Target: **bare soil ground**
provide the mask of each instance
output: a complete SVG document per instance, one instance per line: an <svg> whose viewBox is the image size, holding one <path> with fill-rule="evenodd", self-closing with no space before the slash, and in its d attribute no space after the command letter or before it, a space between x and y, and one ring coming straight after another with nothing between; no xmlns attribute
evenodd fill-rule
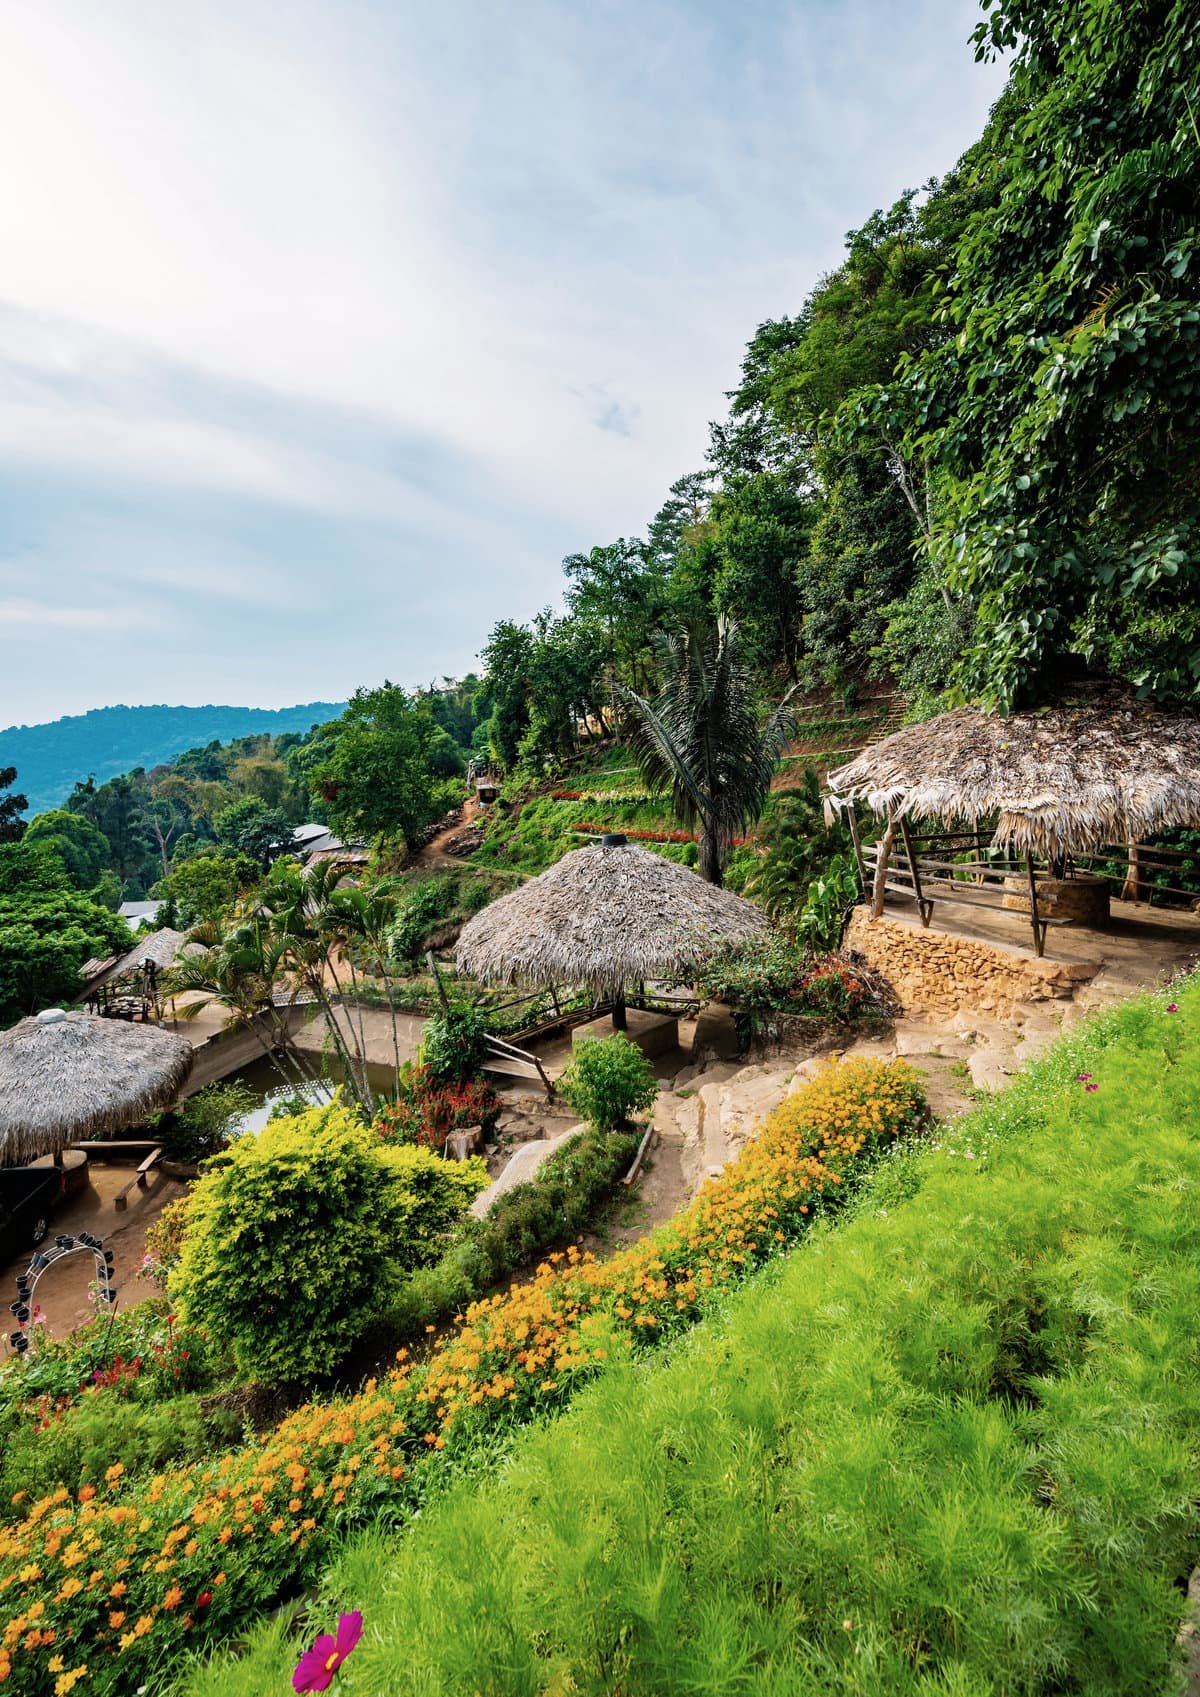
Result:
<svg viewBox="0 0 1200 1697"><path fill-rule="evenodd" d="M136 1186L129 1192L127 1210L118 1213L113 1203L117 1193L132 1175L132 1167L94 1163L89 1164L90 1185L83 1193L65 1203L52 1217L49 1242L58 1234L89 1231L114 1251L113 1274L120 1309L161 1293L157 1284L138 1276L144 1254L146 1233L168 1203L186 1194L186 1184L151 1173L145 1191ZM81 1255L64 1258L49 1269L37 1284L36 1301L46 1317L48 1334L60 1338L88 1320L95 1310L88 1297L95 1268L91 1256ZM15 1277L27 1269L32 1251L27 1248L6 1260L0 1271L0 1293L4 1293L4 1308L15 1295Z"/></svg>

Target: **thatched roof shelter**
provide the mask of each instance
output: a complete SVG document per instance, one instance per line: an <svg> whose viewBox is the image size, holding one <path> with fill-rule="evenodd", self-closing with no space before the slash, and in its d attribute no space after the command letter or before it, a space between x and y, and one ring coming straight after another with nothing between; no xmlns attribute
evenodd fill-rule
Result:
<svg viewBox="0 0 1200 1697"><path fill-rule="evenodd" d="M149 960L160 973L170 967L187 941L186 933L172 928L162 928L137 940L131 948L113 962L104 966L89 980L88 990L93 991L108 983L115 983L132 976Z"/></svg>
<svg viewBox="0 0 1200 1697"><path fill-rule="evenodd" d="M54 1009L21 1021L0 1035L0 1165L20 1164L57 1152L78 1139L119 1131L148 1113L171 1104L190 1074L195 1052L188 1041L158 1028Z"/></svg>
<svg viewBox="0 0 1200 1697"><path fill-rule="evenodd" d="M627 981L679 976L724 946L751 940L769 927L763 911L731 892L709 885L689 869L615 835L567 854L547 871L486 907L463 928L455 956L460 970L489 983L572 983L616 990Z"/></svg>
<svg viewBox="0 0 1200 1697"><path fill-rule="evenodd" d="M1141 842L1171 828L1200 824L1200 715L1186 708L1170 709L1137 699L1117 685L1084 684L1048 706L1004 716L965 706L895 732L828 776L828 788L838 801L864 800L875 812L895 818L935 818L946 822L997 817L994 842L1019 854L1049 859L1092 851L1107 843Z"/></svg>

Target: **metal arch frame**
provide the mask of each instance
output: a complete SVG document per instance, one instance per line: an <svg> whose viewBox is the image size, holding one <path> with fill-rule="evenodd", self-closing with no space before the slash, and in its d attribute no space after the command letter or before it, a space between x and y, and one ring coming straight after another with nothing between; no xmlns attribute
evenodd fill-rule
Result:
<svg viewBox="0 0 1200 1697"><path fill-rule="evenodd" d="M94 1259L100 1300L112 1311L117 1299L117 1289L112 1280L112 1266L113 1252L103 1246L102 1240L89 1233L81 1233L76 1236L61 1233L55 1238L53 1247L47 1251L35 1251L27 1270L16 1278L17 1300L8 1307L17 1322L17 1329L9 1334L8 1341L15 1354L22 1355L28 1352L31 1343L35 1292L41 1277L49 1268L68 1256L80 1253L90 1253Z"/></svg>

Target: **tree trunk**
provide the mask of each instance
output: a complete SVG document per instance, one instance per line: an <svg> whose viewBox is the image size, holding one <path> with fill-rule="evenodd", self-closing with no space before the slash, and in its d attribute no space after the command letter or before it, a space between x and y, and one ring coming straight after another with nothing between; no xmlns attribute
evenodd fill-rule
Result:
<svg viewBox="0 0 1200 1697"><path fill-rule="evenodd" d="M698 874L707 882L717 887L721 887L723 882L723 869L724 859L720 837L706 826L702 826L698 843Z"/></svg>
<svg viewBox="0 0 1200 1697"><path fill-rule="evenodd" d="M894 816L889 818L885 831L877 847L877 857L872 892L872 917L877 920L882 916L884 908L886 879L894 840L897 828L897 820Z"/></svg>

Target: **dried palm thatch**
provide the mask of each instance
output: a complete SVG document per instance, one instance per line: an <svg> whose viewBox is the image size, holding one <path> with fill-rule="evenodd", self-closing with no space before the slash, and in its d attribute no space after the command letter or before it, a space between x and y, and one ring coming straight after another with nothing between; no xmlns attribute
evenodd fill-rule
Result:
<svg viewBox="0 0 1200 1697"><path fill-rule="evenodd" d="M830 791L840 801L863 800L880 814L951 821L998 817L993 843L1016 852L1049 859L1095 850L1105 843L1142 842L1165 830L1200 823L1200 716L1187 708L1170 709L1138 700L1117 685L1081 685L1049 706L1004 717L966 706L891 734L827 777Z"/></svg>
<svg viewBox="0 0 1200 1697"><path fill-rule="evenodd" d="M22 1163L56 1152L78 1139L117 1131L173 1101L191 1071L195 1051L188 1041L158 1028L50 1009L0 1033L0 1165Z"/></svg>
<svg viewBox="0 0 1200 1697"><path fill-rule="evenodd" d="M750 902L702 880L690 870L648 850L618 838L569 852L546 872L486 907L464 927L455 953L459 970L486 982L543 984L563 982L608 989L630 980L678 976L726 945L747 941L768 928L766 916Z"/></svg>
<svg viewBox="0 0 1200 1697"><path fill-rule="evenodd" d="M108 983L114 983L133 976L149 959L160 972L170 967L187 941L185 933L171 928L163 928L138 940L132 948L98 973L88 986L89 990L94 990Z"/></svg>

